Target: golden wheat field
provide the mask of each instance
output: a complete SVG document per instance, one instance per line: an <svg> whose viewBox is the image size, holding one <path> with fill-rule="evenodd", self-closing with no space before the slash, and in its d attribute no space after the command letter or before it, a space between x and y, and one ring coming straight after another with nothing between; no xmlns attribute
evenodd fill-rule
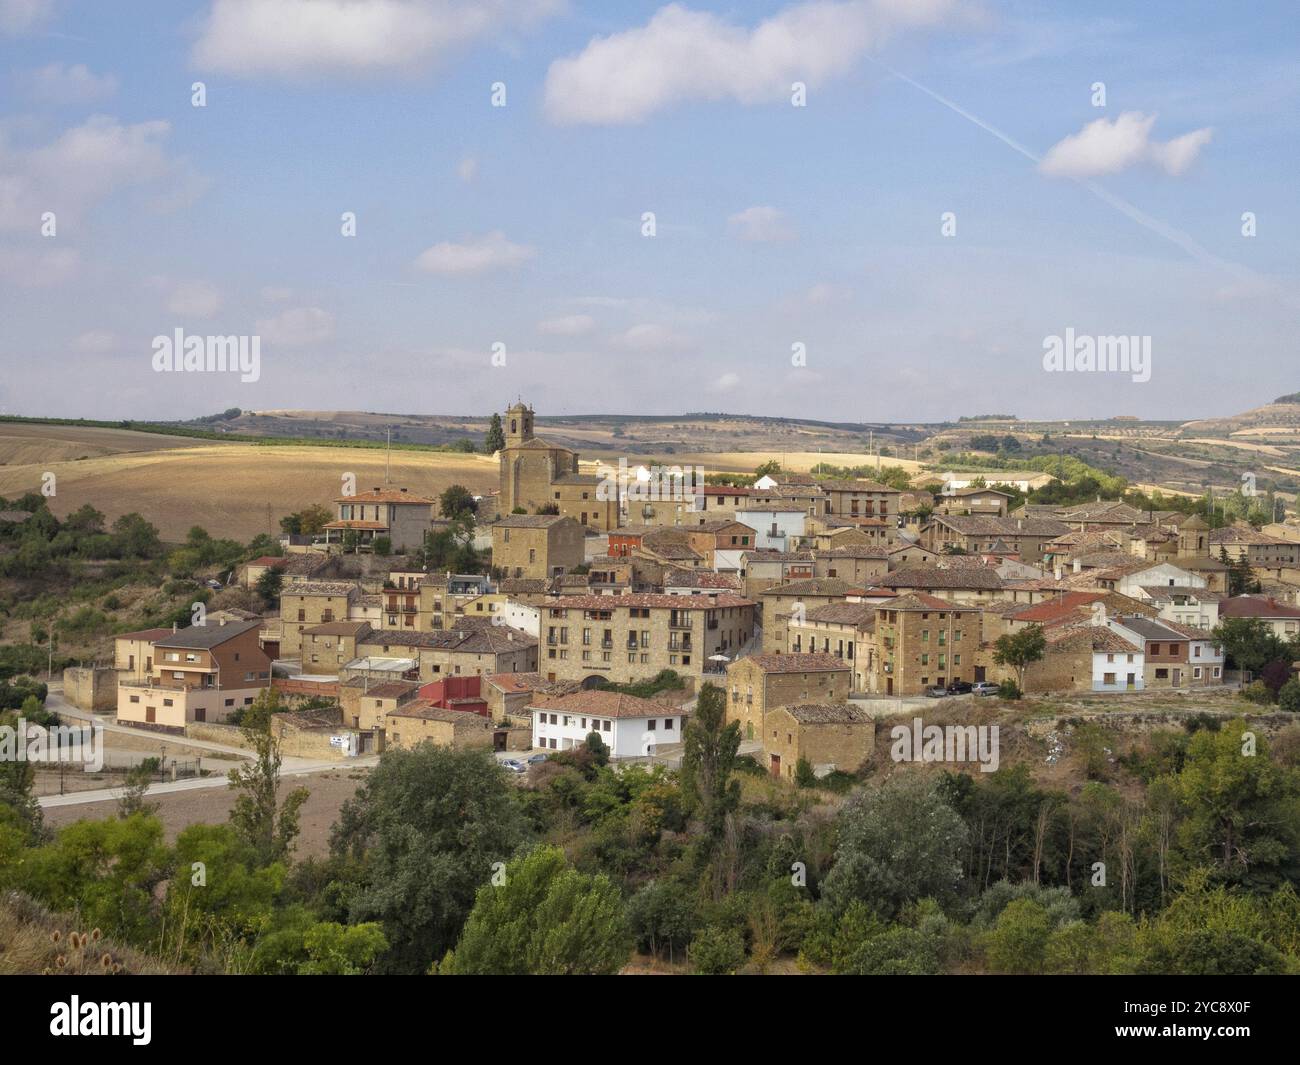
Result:
<svg viewBox="0 0 1300 1065"><path fill-rule="evenodd" d="M358 491L384 484L386 454L382 449L321 446L265 446L175 438L136 433L113 430L55 426L22 426L26 430L45 430L10 435L6 426L0 436L0 495L11 498L40 488L43 472L54 472L56 493L50 502L55 515L63 516L88 502L112 520L124 513L138 511L157 527L165 540L183 539L190 526L201 525L213 535L247 541L262 532L278 532L280 517L314 503L328 504L341 493L343 474L355 474ZM396 450L392 452L391 481L417 494L435 495L455 482L477 492L497 487L497 463L489 456ZM109 435L98 440L102 452L85 457L92 433Z"/></svg>

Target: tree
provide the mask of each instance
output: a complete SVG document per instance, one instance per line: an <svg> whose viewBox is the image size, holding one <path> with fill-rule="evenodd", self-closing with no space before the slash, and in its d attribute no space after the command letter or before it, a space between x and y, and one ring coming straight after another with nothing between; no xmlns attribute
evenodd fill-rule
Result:
<svg viewBox="0 0 1300 1065"><path fill-rule="evenodd" d="M153 771L149 765L136 765L129 769L125 775L124 786L117 804L118 816L124 819L138 813L155 814L158 808L157 804L145 803L144 798L152 779Z"/></svg>
<svg viewBox="0 0 1300 1065"><path fill-rule="evenodd" d="M269 566L259 576L255 584L255 591L267 607L275 607L279 601L283 583L283 568L278 566Z"/></svg>
<svg viewBox="0 0 1300 1065"><path fill-rule="evenodd" d="M1282 685L1278 693L1279 709L1286 711L1300 713L1300 679L1292 678Z"/></svg>
<svg viewBox="0 0 1300 1065"><path fill-rule="evenodd" d="M838 820L839 835L834 862L823 884L823 896L838 913L858 899L884 918L892 918L906 904L928 896L942 902L952 897L962 877L962 857L968 841L968 830L962 818L943 798L935 781L909 773L852 796L841 809Z"/></svg>
<svg viewBox="0 0 1300 1065"><path fill-rule="evenodd" d="M440 511L442 517L453 520L472 523L473 518L477 511L477 504L471 492L463 485L453 484L443 491L439 497Z"/></svg>
<svg viewBox="0 0 1300 1065"><path fill-rule="evenodd" d="M986 953L990 969L994 972L1035 975L1043 973L1046 964L1048 943L1052 930L1052 924L1046 911L1034 899L1022 898L1011 901L1003 910L988 937Z"/></svg>
<svg viewBox="0 0 1300 1065"><path fill-rule="evenodd" d="M656 955L666 951L671 962L676 952L686 947L693 937L697 921L696 900L692 892L676 881L659 880L648 883L629 899L627 914L638 948Z"/></svg>
<svg viewBox="0 0 1300 1065"><path fill-rule="evenodd" d="M584 742L587 750L592 754L595 765L599 767L607 765L609 761L610 751L599 733L594 731L587 734Z"/></svg>
<svg viewBox="0 0 1300 1065"><path fill-rule="evenodd" d="M1046 648L1045 634L1041 626L1034 624L1021 629L1013 633L1004 634L995 641L993 656L995 663L1017 669L1017 688L1023 691L1025 672L1029 665L1043 658Z"/></svg>
<svg viewBox="0 0 1300 1065"><path fill-rule="evenodd" d="M1231 665L1240 670L1258 673L1270 662L1285 658L1287 649L1286 644L1276 636L1269 625L1260 618L1234 617L1223 619L1212 633L1215 643L1222 647Z"/></svg>
<svg viewBox="0 0 1300 1065"><path fill-rule="evenodd" d="M313 504L300 511L292 513L280 519L281 531L294 535L314 535L323 531L326 524L334 520L334 515L321 504Z"/></svg>
<svg viewBox="0 0 1300 1065"><path fill-rule="evenodd" d="M252 849L259 864L264 865L287 858L299 830L299 812L309 793L306 788L295 788L279 803L281 755L279 745L272 732L272 715L281 709L278 693L272 688L266 688L244 713L241 728L246 742L254 754L254 760L229 771L230 787L238 792L228 819L239 835Z"/></svg>
<svg viewBox="0 0 1300 1065"><path fill-rule="evenodd" d="M743 936L739 930L711 925L701 930L695 937L687 950L695 973L701 975L734 975L746 961Z"/></svg>
<svg viewBox="0 0 1300 1065"><path fill-rule="evenodd" d="M505 440L501 418L499 414L494 412L491 417L489 427L485 435L485 441L484 448L487 454L492 454L505 448Z"/></svg>
<svg viewBox="0 0 1300 1065"><path fill-rule="evenodd" d="M495 863L504 863L524 839L525 827L513 790L489 752L448 750L425 744L411 750L389 749L355 795L344 804L330 842L335 857L350 860L350 873L341 887L341 901L349 922L379 921L390 944L376 963L378 972L422 974L456 944L479 888L493 877Z"/></svg>
<svg viewBox="0 0 1300 1065"><path fill-rule="evenodd" d="M506 865L502 884L488 883L479 888L474 905L450 962L440 967L440 971L469 975L607 975L617 972L628 960L632 944L619 889L603 874L593 876L577 872L567 862L559 847L541 847Z"/></svg>
<svg viewBox="0 0 1300 1065"><path fill-rule="evenodd" d="M725 723L725 691L706 681L700 690L695 713L689 717L684 733L681 773L683 791L695 798L707 834L715 841L722 836L726 816L739 804L740 782L732 779L741 737L739 722Z"/></svg>
<svg viewBox="0 0 1300 1065"><path fill-rule="evenodd" d="M1184 869L1209 867L1216 882L1271 889L1295 873L1300 854L1300 781L1295 771L1286 769L1269 758L1265 741L1250 730L1243 719L1235 719L1217 732L1199 731L1190 739L1182 771L1175 776L1173 783L1183 817L1176 833L1177 853Z"/></svg>
<svg viewBox="0 0 1300 1065"><path fill-rule="evenodd" d="M754 477L756 480L761 479L766 476L777 477L783 472L779 461L774 459L766 462L757 467L754 472Z"/></svg>

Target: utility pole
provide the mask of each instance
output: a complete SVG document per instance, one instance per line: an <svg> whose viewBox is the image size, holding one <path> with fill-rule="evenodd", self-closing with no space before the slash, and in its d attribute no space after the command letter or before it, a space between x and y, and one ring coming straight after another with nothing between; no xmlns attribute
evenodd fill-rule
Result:
<svg viewBox="0 0 1300 1065"><path fill-rule="evenodd" d="M385 480L386 487L390 484L391 456L391 425L387 429L386 465Z"/></svg>

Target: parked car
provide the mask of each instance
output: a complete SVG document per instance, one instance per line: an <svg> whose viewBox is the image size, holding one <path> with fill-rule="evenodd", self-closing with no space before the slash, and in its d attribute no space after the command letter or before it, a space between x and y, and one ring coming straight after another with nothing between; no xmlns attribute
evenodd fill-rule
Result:
<svg viewBox="0 0 1300 1065"><path fill-rule="evenodd" d="M977 682L971 687L976 696L989 696L996 695L999 690L999 685L992 682Z"/></svg>
<svg viewBox="0 0 1300 1065"><path fill-rule="evenodd" d="M545 753L540 753L532 755L525 762L529 765L539 764L548 760L548 755Z"/></svg>
<svg viewBox="0 0 1300 1065"><path fill-rule="evenodd" d="M514 759L501 760L500 766L504 769L509 772L520 774L525 773L527 770L523 764Z"/></svg>
<svg viewBox="0 0 1300 1065"><path fill-rule="evenodd" d="M946 697L949 693L945 687L941 686L933 686L926 689L925 693L926 697L933 698L941 698Z"/></svg>
<svg viewBox="0 0 1300 1065"><path fill-rule="evenodd" d="M948 685L947 690L950 695L954 695L970 693L973 689L973 685L968 682L958 680L952 682Z"/></svg>

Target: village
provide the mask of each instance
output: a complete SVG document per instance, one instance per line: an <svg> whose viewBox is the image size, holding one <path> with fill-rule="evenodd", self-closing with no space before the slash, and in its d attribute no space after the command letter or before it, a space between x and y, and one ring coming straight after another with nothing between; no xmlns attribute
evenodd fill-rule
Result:
<svg viewBox="0 0 1300 1065"><path fill-rule="evenodd" d="M519 401L503 413L498 491L475 500L474 536L491 557L486 573L432 571L415 557L428 539L456 525L417 485L364 486L325 502L334 516L318 533L281 535L280 553L251 559L231 577L247 588L275 587L279 611L213 610L190 626L119 633L113 662L70 667L63 676L66 702L140 732L219 742L237 735L240 715L270 688L285 708L272 725L286 753L318 763L345 762L424 744L489 749L512 774L597 736L615 762L680 762L683 732L703 684L725 692L727 721L739 724L744 750L777 779L857 773L872 759L878 720L922 711L936 699L997 699L1047 693L1112 695L1116 710L1143 691L1188 695L1241 688L1252 679L1228 667L1215 631L1227 619L1256 619L1284 642L1300 635L1300 525L1234 523L1213 529L1197 514L1139 509L1120 501L1010 506L1014 497L1051 482L1048 473L947 474L909 491L874 481L775 472L747 484L683 483L681 478L640 471L641 491L629 491L627 471L585 467L578 453L537 435L534 409ZM1248 592L1231 587L1244 571L1254 583Z"/></svg>

